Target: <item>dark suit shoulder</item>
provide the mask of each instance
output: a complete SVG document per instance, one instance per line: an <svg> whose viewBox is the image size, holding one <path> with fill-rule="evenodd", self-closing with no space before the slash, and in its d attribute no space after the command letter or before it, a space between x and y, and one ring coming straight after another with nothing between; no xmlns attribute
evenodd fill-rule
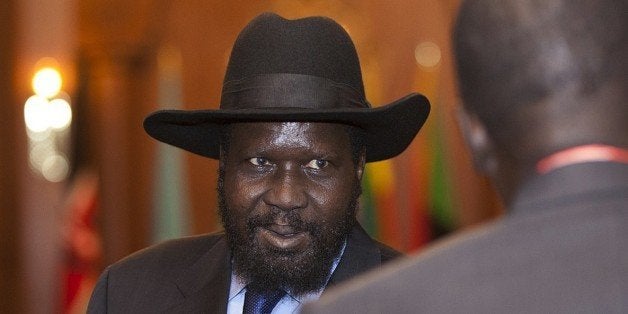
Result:
<svg viewBox="0 0 628 314"><path fill-rule="evenodd" d="M111 266L111 270L115 270L125 268L134 268L135 266L144 268L148 267L165 268L174 265L180 266L193 263L219 243L226 240L224 234L220 233L206 234L186 237L169 240L140 250L120 260Z"/></svg>
<svg viewBox="0 0 628 314"><path fill-rule="evenodd" d="M402 253L385 244L378 241L369 236L367 232L357 223L349 235L348 240L348 246L358 248L363 251L372 256L376 254L378 255L379 260L376 264L385 263L398 257L402 256Z"/></svg>
<svg viewBox="0 0 628 314"><path fill-rule="evenodd" d="M226 300L229 282L229 252L225 237L222 233L216 233L170 240L138 251L109 266L102 274L90 301L88 313L149 313L178 312L170 309L176 307L195 306L196 310L211 307L206 303L207 295L211 295L213 300ZM213 302L214 307L224 305L220 302Z"/></svg>
<svg viewBox="0 0 628 314"><path fill-rule="evenodd" d="M124 262L128 260L147 258L164 255L167 255L178 252L183 251L190 253L196 251L206 251L220 241L224 239L224 233L220 232L218 233L204 234L185 237L168 240L137 251L119 261L120 262Z"/></svg>
<svg viewBox="0 0 628 314"><path fill-rule="evenodd" d="M377 247L379 248L380 252L381 260L382 264L386 263L394 259L402 256L403 254L400 252L387 245L377 241L374 241Z"/></svg>

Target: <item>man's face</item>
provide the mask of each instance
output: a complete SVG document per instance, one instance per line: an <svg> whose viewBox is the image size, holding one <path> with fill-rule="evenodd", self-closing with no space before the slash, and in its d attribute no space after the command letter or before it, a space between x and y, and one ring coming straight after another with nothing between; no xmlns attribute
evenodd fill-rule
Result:
<svg viewBox="0 0 628 314"><path fill-rule="evenodd" d="M346 127L337 124L280 122L274 123L242 123L232 125L228 152L221 157L221 166L219 183L220 211L233 254L234 269L238 275L247 281L262 281L265 286L283 287L296 294L317 290L324 285L329 269L353 223L360 189L360 180L363 169L362 162L356 166L352 157L351 143Z"/></svg>

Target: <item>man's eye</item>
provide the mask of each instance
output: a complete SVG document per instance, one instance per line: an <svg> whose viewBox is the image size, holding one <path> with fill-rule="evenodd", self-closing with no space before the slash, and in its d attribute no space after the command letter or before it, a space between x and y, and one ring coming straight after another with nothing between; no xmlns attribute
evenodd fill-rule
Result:
<svg viewBox="0 0 628 314"><path fill-rule="evenodd" d="M269 165L269 161L265 158L261 157L255 157L250 159L249 158L249 162L256 166L264 166Z"/></svg>
<svg viewBox="0 0 628 314"><path fill-rule="evenodd" d="M327 166L329 163L328 161L320 159L313 159L315 160L311 160L306 166L306 167L314 169L321 169Z"/></svg>

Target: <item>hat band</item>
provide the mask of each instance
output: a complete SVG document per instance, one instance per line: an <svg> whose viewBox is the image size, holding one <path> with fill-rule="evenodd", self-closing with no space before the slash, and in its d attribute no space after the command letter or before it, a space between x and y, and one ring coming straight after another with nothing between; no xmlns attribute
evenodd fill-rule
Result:
<svg viewBox="0 0 628 314"><path fill-rule="evenodd" d="M370 108L369 104L359 92L347 85L338 83L328 79L316 76L287 73L279 73L275 74L264 74L240 80L226 82L223 87L220 109L282 108L332 109L357 108Z"/></svg>

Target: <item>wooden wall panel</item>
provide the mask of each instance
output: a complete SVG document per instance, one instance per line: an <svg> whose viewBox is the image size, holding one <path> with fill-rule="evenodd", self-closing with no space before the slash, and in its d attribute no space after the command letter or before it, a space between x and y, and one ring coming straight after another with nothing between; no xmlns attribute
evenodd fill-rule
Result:
<svg viewBox="0 0 628 314"><path fill-rule="evenodd" d="M20 208L18 183L16 179L18 175L18 156L15 152L19 151L18 120L14 117L21 117L22 115L14 94L15 52L15 44L14 31L2 31L0 35L0 72L4 76L0 81L0 102L2 103L0 113L0 296L0 309L9 313L20 313L23 309L23 291L20 278L22 272L20 244ZM14 19L15 11L14 1L0 1L0 29L7 30L15 30L15 23Z"/></svg>

